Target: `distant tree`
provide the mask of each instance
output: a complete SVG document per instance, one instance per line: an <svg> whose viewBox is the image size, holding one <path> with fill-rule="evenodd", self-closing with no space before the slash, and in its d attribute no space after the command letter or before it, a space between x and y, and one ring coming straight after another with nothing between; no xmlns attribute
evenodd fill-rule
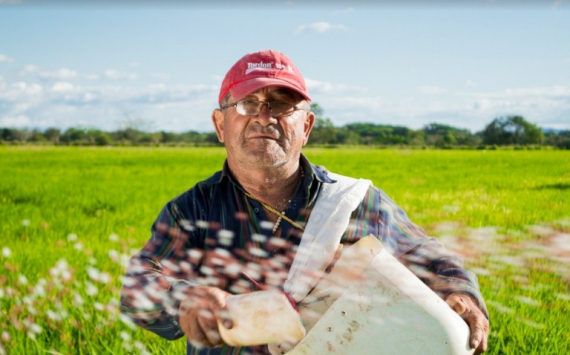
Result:
<svg viewBox="0 0 570 355"><path fill-rule="evenodd" d="M334 126L332 122L329 118L317 118L309 138L308 144L333 144L337 143L337 130Z"/></svg>
<svg viewBox="0 0 570 355"><path fill-rule="evenodd" d="M310 111L314 113L316 115L314 116L320 118L323 116L324 110L318 103L314 102L315 103L311 103L310 107Z"/></svg>
<svg viewBox="0 0 570 355"><path fill-rule="evenodd" d="M168 144L172 144L180 141L181 139L181 135L179 134L174 133L170 132L161 131L159 132L160 136L160 143Z"/></svg>
<svg viewBox="0 0 570 355"><path fill-rule="evenodd" d="M438 147L449 147L459 145L475 145L478 140L476 136L472 134L469 130L461 129L447 125L436 123L431 123L423 127L422 131L424 132L426 144Z"/></svg>
<svg viewBox="0 0 570 355"><path fill-rule="evenodd" d="M311 132L308 143L311 144L333 144L337 143L337 129L329 118L322 117L324 113L324 109L317 103L311 103L311 110L315 115L315 123Z"/></svg>
<svg viewBox="0 0 570 355"><path fill-rule="evenodd" d="M16 130L17 129L9 128L4 128L0 129L0 140L8 142L13 141L15 140L17 135Z"/></svg>
<svg viewBox="0 0 570 355"><path fill-rule="evenodd" d="M496 118L486 126L482 133L483 143L487 144L506 145L518 145L541 144L544 139L544 135L541 129L537 126L528 122L521 116L508 116Z"/></svg>
<svg viewBox="0 0 570 355"><path fill-rule="evenodd" d="M44 135L40 130L36 129L35 129L30 132L30 135L27 140L30 142L37 143L44 142L46 139Z"/></svg>
<svg viewBox="0 0 570 355"><path fill-rule="evenodd" d="M204 141L205 142L211 145L222 145L219 141L216 133L214 132L208 132L210 133L206 133L206 135Z"/></svg>
<svg viewBox="0 0 570 355"><path fill-rule="evenodd" d="M187 143L195 145L202 145L206 143L209 138L208 137L208 133L202 133L195 131L188 131L188 132L181 133L179 137L181 142ZM220 144L217 139L217 136L212 131L215 141L211 142L213 144Z"/></svg>
<svg viewBox="0 0 570 355"><path fill-rule="evenodd" d="M46 139L54 144L59 144L61 135L61 131L59 129L55 128L49 128L44 132L44 136Z"/></svg>
<svg viewBox="0 0 570 355"><path fill-rule="evenodd" d="M64 144L73 145L85 144L86 142L86 133L83 129L73 128L69 128L61 135L60 139Z"/></svg>
<svg viewBox="0 0 570 355"><path fill-rule="evenodd" d="M544 143L548 145L556 147L562 149L570 149L570 130L565 130L561 131L552 131L545 133L545 139Z"/></svg>
<svg viewBox="0 0 570 355"><path fill-rule="evenodd" d="M358 145L363 143L359 134L353 131L351 131L343 127L337 131L337 141L339 144L354 145Z"/></svg>
<svg viewBox="0 0 570 355"><path fill-rule="evenodd" d="M403 145L408 144L415 138L416 134L414 131L406 127L401 126L381 125L370 123L352 123L344 126L344 129L357 133L360 137L362 144L369 145L373 144L376 145Z"/></svg>
<svg viewBox="0 0 570 355"><path fill-rule="evenodd" d="M93 132L92 137L93 135L93 143L98 146L107 146L112 144L113 140L110 134L109 133L97 130L97 131Z"/></svg>

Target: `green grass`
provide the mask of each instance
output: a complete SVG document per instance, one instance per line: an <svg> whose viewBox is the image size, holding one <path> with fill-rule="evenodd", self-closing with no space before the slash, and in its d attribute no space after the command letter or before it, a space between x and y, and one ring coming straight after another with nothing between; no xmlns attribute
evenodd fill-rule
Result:
<svg viewBox="0 0 570 355"><path fill-rule="evenodd" d="M149 238L149 228L164 203L221 168L225 155L222 148L150 148L0 147L0 353L15 354L184 354L184 340L169 342L140 329L133 329L120 320L117 301L125 262ZM568 321L570 298L570 154L566 151L499 151L377 150L344 147L340 149L308 149L304 151L311 161L338 173L370 179L407 211L411 219L442 240L445 245L464 255L466 266L477 273L491 316L490 354L570 354L570 328Z"/></svg>

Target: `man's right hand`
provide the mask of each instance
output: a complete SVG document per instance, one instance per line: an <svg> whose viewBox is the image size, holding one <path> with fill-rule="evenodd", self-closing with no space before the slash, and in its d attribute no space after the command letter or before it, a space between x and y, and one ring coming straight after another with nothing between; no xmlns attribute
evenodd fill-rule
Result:
<svg viewBox="0 0 570 355"><path fill-rule="evenodd" d="M213 347L222 346L224 343L218 331L218 320L228 329L233 328L233 321L230 319L225 307L227 298L232 295L216 287L202 286L197 286L189 289L186 293L186 297L181 303L179 307L179 323L188 340L192 345L202 347Z"/></svg>

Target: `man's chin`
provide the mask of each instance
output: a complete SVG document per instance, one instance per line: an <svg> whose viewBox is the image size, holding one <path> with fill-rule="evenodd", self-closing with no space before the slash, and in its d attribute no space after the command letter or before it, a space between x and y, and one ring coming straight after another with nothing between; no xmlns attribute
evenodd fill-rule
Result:
<svg viewBox="0 0 570 355"><path fill-rule="evenodd" d="M275 167L283 165L287 160L286 155L282 152L269 152L265 150L265 151L250 152L247 156L248 164L252 167L262 168L267 167Z"/></svg>

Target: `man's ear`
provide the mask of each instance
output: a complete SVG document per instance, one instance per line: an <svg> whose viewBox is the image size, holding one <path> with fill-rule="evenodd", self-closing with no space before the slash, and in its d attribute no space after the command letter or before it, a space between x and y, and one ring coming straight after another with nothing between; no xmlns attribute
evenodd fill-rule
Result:
<svg viewBox="0 0 570 355"><path fill-rule="evenodd" d="M306 145L315 122L315 114L311 111L307 113L304 124L304 128L305 136L304 140L303 145Z"/></svg>
<svg viewBox="0 0 570 355"><path fill-rule="evenodd" d="M212 121L214 125L218 139L220 143L224 143L224 114L222 110L220 109L214 109L212 113Z"/></svg>

